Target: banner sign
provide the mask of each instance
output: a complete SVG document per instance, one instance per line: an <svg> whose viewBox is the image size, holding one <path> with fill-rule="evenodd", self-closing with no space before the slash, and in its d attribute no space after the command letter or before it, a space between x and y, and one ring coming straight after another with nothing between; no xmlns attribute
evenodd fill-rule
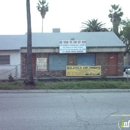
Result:
<svg viewBox="0 0 130 130"><path fill-rule="evenodd" d="M101 66L66 66L66 76L100 76L101 74Z"/></svg>
<svg viewBox="0 0 130 130"><path fill-rule="evenodd" d="M86 41L84 40L62 40L61 42L60 40L59 49L59 53L86 53Z"/></svg>

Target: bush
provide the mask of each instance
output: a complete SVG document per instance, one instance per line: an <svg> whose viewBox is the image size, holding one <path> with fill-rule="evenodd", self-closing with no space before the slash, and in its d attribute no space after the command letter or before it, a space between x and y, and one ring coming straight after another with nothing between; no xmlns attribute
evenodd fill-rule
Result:
<svg viewBox="0 0 130 130"><path fill-rule="evenodd" d="M8 81L10 82L14 82L14 77L13 79L12 74L9 74L8 77Z"/></svg>

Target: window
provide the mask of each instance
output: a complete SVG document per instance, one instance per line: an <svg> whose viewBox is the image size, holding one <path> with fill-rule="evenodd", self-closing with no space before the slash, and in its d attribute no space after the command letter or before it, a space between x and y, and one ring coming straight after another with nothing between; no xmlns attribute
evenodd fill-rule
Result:
<svg viewBox="0 0 130 130"><path fill-rule="evenodd" d="M49 70L66 70L67 60L67 55L58 55L54 54L56 55L50 55L49 58Z"/></svg>
<svg viewBox="0 0 130 130"><path fill-rule="evenodd" d="M38 71L47 71L47 58L37 58L37 63Z"/></svg>
<svg viewBox="0 0 130 130"><path fill-rule="evenodd" d="M10 64L10 56L8 55L0 55L0 65L9 64Z"/></svg>
<svg viewBox="0 0 130 130"><path fill-rule="evenodd" d="M78 54L77 57L77 65L84 65L95 66L95 54Z"/></svg>

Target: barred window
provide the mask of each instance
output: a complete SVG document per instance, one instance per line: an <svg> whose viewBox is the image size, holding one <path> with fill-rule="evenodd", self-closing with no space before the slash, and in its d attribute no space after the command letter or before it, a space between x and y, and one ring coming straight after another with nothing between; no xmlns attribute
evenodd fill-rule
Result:
<svg viewBox="0 0 130 130"><path fill-rule="evenodd" d="M6 64L10 64L10 56L8 55L0 55L0 65Z"/></svg>

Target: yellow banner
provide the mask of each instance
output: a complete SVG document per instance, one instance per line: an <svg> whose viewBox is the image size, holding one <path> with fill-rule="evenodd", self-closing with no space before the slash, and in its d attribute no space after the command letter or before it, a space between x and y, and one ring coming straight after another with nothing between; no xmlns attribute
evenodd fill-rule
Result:
<svg viewBox="0 0 130 130"><path fill-rule="evenodd" d="M66 66L66 76L100 76L101 74L101 66Z"/></svg>

